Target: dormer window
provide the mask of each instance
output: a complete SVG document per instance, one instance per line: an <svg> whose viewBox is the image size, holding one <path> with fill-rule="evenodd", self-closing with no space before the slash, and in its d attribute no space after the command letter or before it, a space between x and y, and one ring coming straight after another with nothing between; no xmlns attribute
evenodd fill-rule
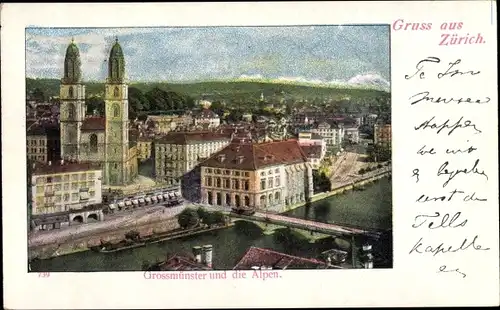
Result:
<svg viewBox="0 0 500 310"><path fill-rule="evenodd" d="M218 158L219 162L221 162L221 163L225 161L226 157L225 154L221 154L217 156L219 157Z"/></svg>
<svg viewBox="0 0 500 310"><path fill-rule="evenodd" d="M244 158L244 156L238 156L237 158L237 162L241 164L243 162Z"/></svg>

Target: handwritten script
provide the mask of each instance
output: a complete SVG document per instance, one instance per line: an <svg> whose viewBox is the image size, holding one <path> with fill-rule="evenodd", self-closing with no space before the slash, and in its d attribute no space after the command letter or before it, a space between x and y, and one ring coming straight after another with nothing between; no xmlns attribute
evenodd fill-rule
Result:
<svg viewBox="0 0 500 310"><path fill-rule="evenodd" d="M471 233L471 229L463 230L471 224L467 209L460 208L461 211L453 212L454 206L467 207L488 202L487 194L468 189L467 184L489 181L488 172L485 170L479 147L473 141L483 133L481 119L465 112L463 107L474 105L480 106L490 103L492 95L473 92L476 94L458 95L454 94L450 83L460 79L461 85L474 85L482 73L465 59L446 59L436 56L430 56L418 60L408 68L408 72L404 76L405 81L414 92L408 96L408 103L411 108L428 115L419 114L420 119L416 117L412 126L415 135L425 137L426 143L417 147L414 152L419 160L415 161L413 166L409 167L408 175L418 188L423 184L440 184L440 186L432 187L433 193L418 189L414 201L423 207L414 218L411 227L417 231L418 236L409 247L408 254L415 256L427 256L436 261L435 268L437 274L453 274L463 278L467 277L467 266L457 266L456 256L465 253L479 253L491 250L479 233ZM443 230L453 230L453 234L442 234ZM450 109L456 109L454 114Z"/></svg>

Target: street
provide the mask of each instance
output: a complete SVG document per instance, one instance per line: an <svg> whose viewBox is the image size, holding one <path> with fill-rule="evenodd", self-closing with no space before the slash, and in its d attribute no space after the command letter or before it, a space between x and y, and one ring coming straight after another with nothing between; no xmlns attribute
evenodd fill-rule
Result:
<svg viewBox="0 0 500 310"><path fill-rule="evenodd" d="M136 226L168 219L174 217L184 209L185 205L174 206L176 207L167 208L161 205L157 205L149 207L140 208L116 214L105 216L105 221L82 224L77 224L64 228L55 230L34 232L30 233L28 240L29 246L35 246L53 243L63 243L68 240L80 238L86 236L90 236L108 231L112 231L129 227L134 227Z"/></svg>

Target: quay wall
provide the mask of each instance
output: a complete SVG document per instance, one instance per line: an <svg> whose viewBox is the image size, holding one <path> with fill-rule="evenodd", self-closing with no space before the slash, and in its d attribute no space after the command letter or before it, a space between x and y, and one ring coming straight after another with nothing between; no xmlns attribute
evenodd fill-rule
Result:
<svg viewBox="0 0 500 310"><path fill-rule="evenodd" d="M389 175L391 173L390 169L385 171L379 172L367 177L362 178L356 181L334 188L330 191L316 194L311 198L311 203L322 200L347 191L352 190L358 187L371 183ZM287 212L306 205L306 202L302 202L289 206L284 206L282 212Z"/></svg>

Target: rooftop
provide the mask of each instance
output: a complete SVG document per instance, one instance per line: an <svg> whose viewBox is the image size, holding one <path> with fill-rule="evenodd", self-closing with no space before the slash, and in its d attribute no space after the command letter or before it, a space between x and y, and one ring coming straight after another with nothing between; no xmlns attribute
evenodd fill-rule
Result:
<svg viewBox="0 0 500 310"><path fill-rule="evenodd" d="M35 123L35 121L27 121L26 124L27 132L27 136L31 136L52 135L59 136L59 124L56 122L41 122Z"/></svg>
<svg viewBox="0 0 500 310"><path fill-rule="evenodd" d="M263 143L254 143L246 139L236 139L225 148L218 152L202 163L202 166L220 168L248 170L257 170L264 167L282 164L304 163L307 162L307 158L300 147L296 140L279 141Z"/></svg>
<svg viewBox="0 0 500 310"><path fill-rule="evenodd" d="M100 166L94 163L71 163L61 161L55 162L49 165L50 164L39 163L35 163L32 171L32 175L47 175L52 174L67 173L83 171L101 170Z"/></svg>
<svg viewBox="0 0 500 310"><path fill-rule="evenodd" d="M157 138L155 142L159 144L187 144L199 142L215 141L220 140L231 140L231 135L227 133L222 133L207 131L194 131L192 132L170 132L164 136Z"/></svg>
<svg viewBox="0 0 500 310"><path fill-rule="evenodd" d="M152 266L149 271L184 271L205 270L212 270L211 268L203 264L197 262L192 258L178 255L174 255L168 259L158 264Z"/></svg>
<svg viewBox="0 0 500 310"><path fill-rule="evenodd" d="M105 117L95 116L91 116L93 117L89 117L84 120L82 125L81 128L82 131L96 131L105 130L106 121Z"/></svg>
<svg viewBox="0 0 500 310"><path fill-rule="evenodd" d="M321 156L321 152L322 146L320 145L301 145L302 150L306 155L309 158L320 158Z"/></svg>
<svg viewBox="0 0 500 310"><path fill-rule="evenodd" d="M216 113L209 109L202 109L197 115L196 113L196 118L219 118L219 117Z"/></svg>
<svg viewBox="0 0 500 310"><path fill-rule="evenodd" d="M267 249L255 247L250 247L233 269L234 270L249 270L258 267L264 267L283 270L288 269L326 269L327 267L326 263L316 259L294 256Z"/></svg>

